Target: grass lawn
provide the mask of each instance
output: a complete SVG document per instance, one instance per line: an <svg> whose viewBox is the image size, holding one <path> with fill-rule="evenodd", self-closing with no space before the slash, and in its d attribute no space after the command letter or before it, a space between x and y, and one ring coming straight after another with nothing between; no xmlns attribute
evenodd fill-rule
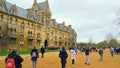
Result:
<svg viewBox="0 0 120 68"><path fill-rule="evenodd" d="M18 51L17 53L22 55L23 54L30 54L31 51ZM11 52L0 52L0 56L5 56L9 54ZM46 50L46 52L58 52L60 50ZM40 51L39 50L39 52L40 52Z"/></svg>

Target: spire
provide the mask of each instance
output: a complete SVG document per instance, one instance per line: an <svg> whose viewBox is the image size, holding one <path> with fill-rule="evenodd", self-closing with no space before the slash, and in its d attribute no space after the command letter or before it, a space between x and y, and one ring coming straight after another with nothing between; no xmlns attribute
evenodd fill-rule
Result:
<svg viewBox="0 0 120 68"><path fill-rule="evenodd" d="M34 0L34 1L33 5L37 5L37 0Z"/></svg>
<svg viewBox="0 0 120 68"><path fill-rule="evenodd" d="M34 0L34 3L38 1L36 0Z"/></svg>
<svg viewBox="0 0 120 68"><path fill-rule="evenodd" d="M50 12L49 4L48 0L46 0L45 3L45 10L49 11Z"/></svg>

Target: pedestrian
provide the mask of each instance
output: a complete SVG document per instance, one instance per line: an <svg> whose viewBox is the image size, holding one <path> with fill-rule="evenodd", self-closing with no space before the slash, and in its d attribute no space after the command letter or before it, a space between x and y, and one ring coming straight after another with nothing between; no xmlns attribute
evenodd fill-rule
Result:
<svg viewBox="0 0 120 68"><path fill-rule="evenodd" d="M62 49L59 53L59 56L61 59L62 68L65 68L66 66L66 62L67 64L66 60L68 56L67 51L66 53L65 47L62 47Z"/></svg>
<svg viewBox="0 0 120 68"><path fill-rule="evenodd" d="M86 60L85 64L89 65L90 64L89 55L89 51L90 51L88 47L85 49Z"/></svg>
<svg viewBox="0 0 120 68"><path fill-rule="evenodd" d="M17 49L15 48L13 48L12 52L9 54L8 55L5 60L6 66L6 68L12 67L13 68L22 68L22 66L21 62L23 62L23 58L19 55L17 53Z"/></svg>
<svg viewBox="0 0 120 68"><path fill-rule="evenodd" d="M99 61L103 61L103 49L101 47L99 50L99 54L100 56Z"/></svg>
<svg viewBox="0 0 120 68"><path fill-rule="evenodd" d="M34 47L31 51L31 56L32 64L33 68L36 68L37 62L37 60L39 57L38 51L35 46Z"/></svg>
<svg viewBox="0 0 120 68"><path fill-rule="evenodd" d="M72 62L72 66L74 66L74 63L76 59L76 53L75 49L72 48L70 51L71 53Z"/></svg>
<svg viewBox="0 0 120 68"><path fill-rule="evenodd" d="M42 59L44 56L45 50L46 49L42 46L40 50L40 51L42 55Z"/></svg>
<svg viewBox="0 0 120 68"><path fill-rule="evenodd" d="M111 56L114 57L114 51L115 51L113 47L110 48Z"/></svg>

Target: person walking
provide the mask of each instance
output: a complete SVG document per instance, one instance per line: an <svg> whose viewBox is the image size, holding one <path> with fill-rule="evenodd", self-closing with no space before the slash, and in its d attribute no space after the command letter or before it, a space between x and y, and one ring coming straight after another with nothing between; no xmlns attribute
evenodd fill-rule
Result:
<svg viewBox="0 0 120 68"><path fill-rule="evenodd" d="M99 50L99 54L100 56L99 61L103 61L103 49L101 47Z"/></svg>
<svg viewBox="0 0 120 68"><path fill-rule="evenodd" d="M8 55L5 60L6 66L6 68L12 67L13 68L22 68L22 66L21 62L23 62L23 58L19 55L17 53L17 49L15 48L13 48L12 52L9 54ZM11 64L11 65L10 66L10 64Z"/></svg>
<svg viewBox="0 0 120 68"><path fill-rule="evenodd" d="M66 66L66 62L67 64L66 60L68 56L67 51L66 53L65 47L62 47L62 49L59 53L59 56L61 59L62 68L65 68Z"/></svg>
<svg viewBox="0 0 120 68"><path fill-rule="evenodd" d="M75 49L72 48L70 51L71 53L72 62L72 66L74 66L74 63L76 59L76 53Z"/></svg>
<svg viewBox="0 0 120 68"><path fill-rule="evenodd" d="M44 56L45 50L46 49L42 46L40 50L40 51L42 55L42 59Z"/></svg>
<svg viewBox="0 0 120 68"><path fill-rule="evenodd" d="M32 65L33 68L36 68L37 62L37 58L39 58L39 56L38 51L35 46L34 47L31 51L31 55Z"/></svg>
<svg viewBox="0 0 120 68"><path fill-rule="evenodd" d="M115 49L112 47L110 48L111 56L114 57L114 53Z"/></svg>
<svg viewBox="0 0 120 68"><path fill-rule="evenodd" d="M85 49L86 60L85 64L90 65L89 55L89 51L90 51L88 47Z"/></svg>

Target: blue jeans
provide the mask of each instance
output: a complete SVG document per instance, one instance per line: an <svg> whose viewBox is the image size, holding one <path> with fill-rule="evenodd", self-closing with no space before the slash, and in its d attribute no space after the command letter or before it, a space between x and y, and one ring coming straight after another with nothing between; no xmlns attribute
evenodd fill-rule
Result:
<svg viewBox="0 0 120 68"><path fill-rule="evenodd" d="M103 61L103 55L100 55L100 57L99 61Z"/></svg>
<svg viewBox="0 0 120 68"><path fill-rule="evenodd" d="M32 64L33 68L35 68L37 63L37 60L32 60Z"/></svg>
<svg viewBox="0 0 120 68"><path fill-rule="evenodd" d="M89 64L90 64L89 55L86 55L86 62L84 63Z"/></svg>

